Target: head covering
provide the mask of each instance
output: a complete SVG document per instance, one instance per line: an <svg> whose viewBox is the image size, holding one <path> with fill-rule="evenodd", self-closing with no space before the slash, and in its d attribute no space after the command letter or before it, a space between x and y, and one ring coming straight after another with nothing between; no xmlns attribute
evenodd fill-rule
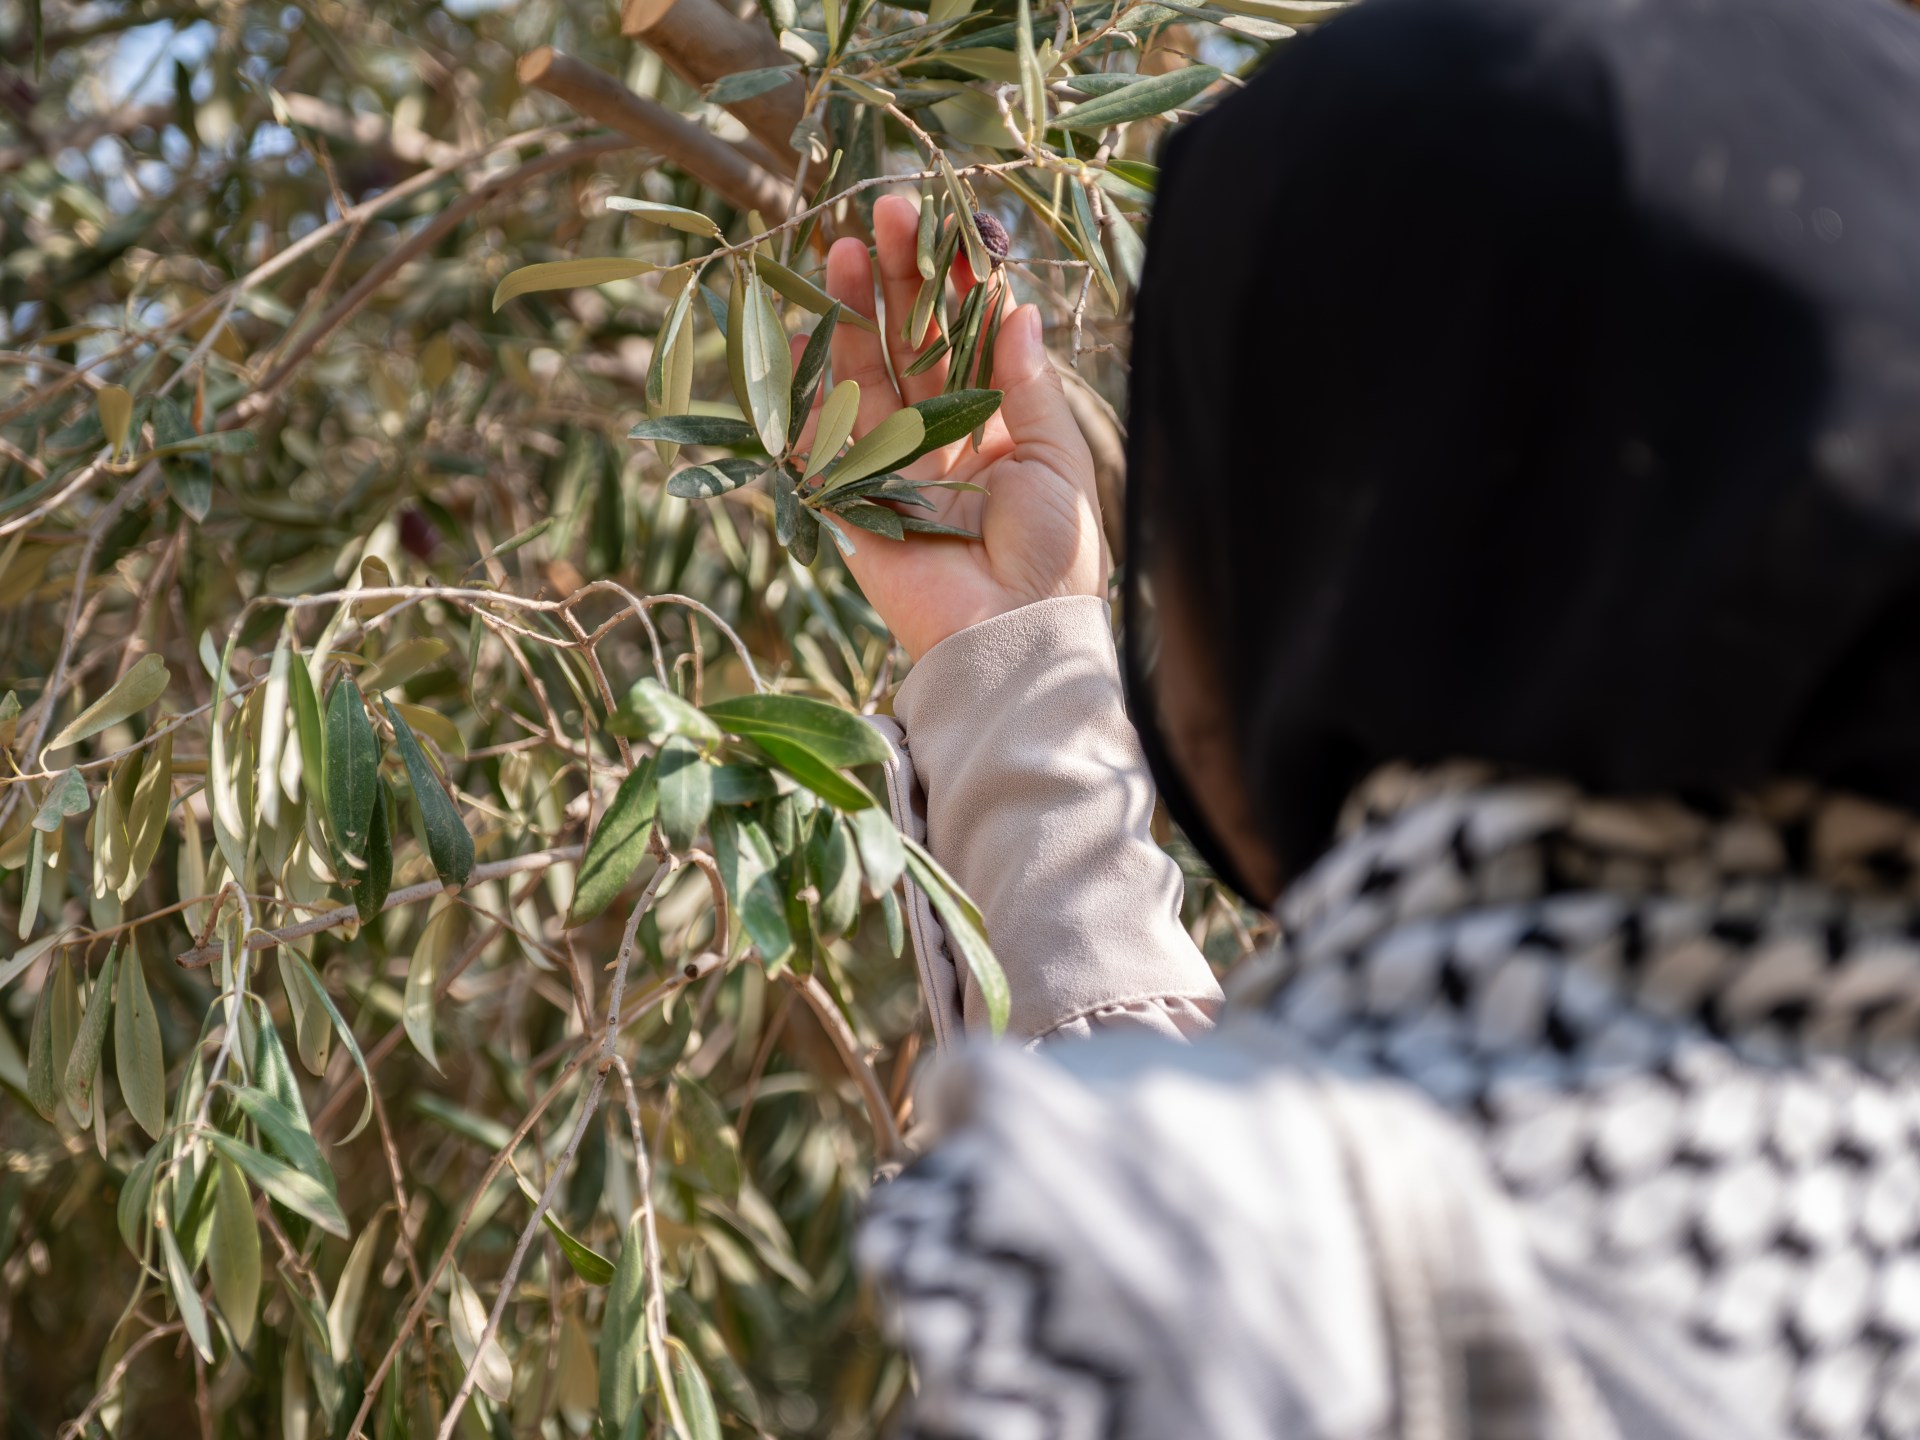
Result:
<svg viewBox="0 0 1920 1440"><path fill-rule="evenodd" d="M1467 757L1568 777L1597 792L1743 791L1775 777L1802 776L1920 810L1920 19L1888 0L1372 0L1284 49L1241 91L1174 136L1165 156L1137 310L1130 440L1128 649L1136 720L1176 817L1224 870L1160 743L1154 717L1152 588L1178 582L1219 663L1255 809L1290 872L1324 849L1341 799L1380 763Z"/></svg>

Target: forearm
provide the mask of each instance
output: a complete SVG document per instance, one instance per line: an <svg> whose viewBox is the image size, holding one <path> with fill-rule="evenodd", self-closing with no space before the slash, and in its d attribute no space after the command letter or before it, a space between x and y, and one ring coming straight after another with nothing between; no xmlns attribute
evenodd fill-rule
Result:
<svg viewBox="0 0 1920 1440"><path fill-rule="evenodd" d="M1180 922L1181 874L1148 833L1154 797L1135 733L1124 712L1105 604L1089 596L1033 604L955 634L930 651L904 682L894 705L925 800L928 846L981 908L1011 991L1009 1034L1025 1038L1114 1025L1188 1032L1204 1024L1220 997L1219 987ZM966 981L962 1010L969 1029L984 1028L984 1007L977 985Z"/></svg>

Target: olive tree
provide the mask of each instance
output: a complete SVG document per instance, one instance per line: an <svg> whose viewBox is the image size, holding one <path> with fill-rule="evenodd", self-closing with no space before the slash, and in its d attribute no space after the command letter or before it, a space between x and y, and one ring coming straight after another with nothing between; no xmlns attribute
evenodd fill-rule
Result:
<svg viewBox="0 0 1920 1440"><path fill-rule="evenodd" d="M12 1435L866 1436L901 1408L911 1382L850 1262L850 1235L872 1177L911 1157L913 1074L928 1056L904 910L919 895L991 1001L1005 988L980 914L892 815L878 729L904 662L840 560L859 543L968 544L901 469L989 419L1001 297L1037 301L1110 506L1119 494L1125 325L1163 133L1333 6L1322 0L933 0L930 10L859 0L462 2L34 0L2 10L0 237L0 1269L0 1409ZM867 317L823 294L822 257L890 189L919 196L921 293L910 314ZM851 394L827 362L835 326L895 325L950 363L946 392L855 438ZM1186 918L1222 967L1251 947L1259 923L1192 866Z"/></svg>

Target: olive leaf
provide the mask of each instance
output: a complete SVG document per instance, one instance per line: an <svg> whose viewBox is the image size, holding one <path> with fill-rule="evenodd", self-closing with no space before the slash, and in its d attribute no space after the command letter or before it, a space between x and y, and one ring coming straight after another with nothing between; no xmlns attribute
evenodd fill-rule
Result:
<svg viewBox="0 0 1920 1440"><path fill-rule="evenodd" d="M271 1198L326 1231L343 1239L350 1238L351 1232L333 1194L312 1176L223 1133L215 1132L208 1137L213 1146L234 1162Z"/></svg>
<svg viewBox="0 0 1920 1440"><path fill-rule="evenodd" d="M511 1397L513 1371L498 1333L481 1344L487 1325L488 1313L477 1292L456 1265L451 1270L451 1287L448 1304L450 1328L455 1349L462 1363L473 1370L480 1391L496 1403L505 1404Z"/></svg>
<svg viewBox="0 0 1920 1440"><path fill-rule="evenodd" d="M118 895L123 902L130 898L145 878L155 859L166 828L172 797L172 768L173 738L170 732L162 738L140 770L127 813L127 851L125 873L118 886Z"/></svg>
<svg viewBox="0 0 1920 1440"><path fill-rule="evenodd" d="M894 468L919 450L923 442L926 425L923 413L911 406L894 412L855 443L827 473L820 493L829 493L839 486L881 471Z"/></svg>
<svg viewBox="0 0 1920 1440"><path fill-rule="evenodd" d="M858 811L847 818L869 887L875 893L887 893L897 883L906 866L906 853L901 834L890 815L878 809Z"/></svg>
<svg viewBox="0 0 1920 1440"><path fill-rule="evenodd" d="M1053 120L1052 124L1068 130L1097 131L1153 116L1186 104L1218 80L1221 74L1215 66L1189 65L1163 74L1144 77L1075 106Z"/></svg>
<svg viewBox="0 0 1920 1440"><path fill-rule="evenodd" d="M252 1338L258 1307L261 1278L261 1249L259 1232L246 1182L237 1164L223 1155L213 1161L216 1168L214 1213L207 1263L217 1302L237 1345L245 1350Z"/></svg>
<svg viewBox="0 0 1920 1440"><path fill-rule="evenodd" d="M885 741L871 725L835 705L800 696L755 693L706 705L705 714L726 731L758 742L769 738L797 744L827 765L840 768L883 763L891 756Z"/></svg>
<svg viewBox="0 0 1920 1440"><path fill-rule="evenodd" d="M549 1208L541 1213L541 1219L574 1272L587 1283L598 1286L608 1285L614 1278L616 1271L614 1264L573 1235L562 1225ZM537 1205L541 1195L509 1161L510 1166L522 1192Z"/></svg>
<svg viewBox="0 0 1920 1440"><path fill-rule="evenodd" d="M125 387L115 384L103 386L96 394L96 406L101 430L113 454L118 455L124 448L130 432L133 415L133 398Z"/></svg>
<svg viewBox="0 0 1920 1440"><path fill-rule="evenodd" d="M605 202L608 209L633 214L644 221L715 239L722 238L721 228L703 213L682 207L629 197L611 196Z"/></svg>
<svg viewBox="0 0 1920 1440"><path fill-rule="evenodd" d="M790 407L788 445L797 442L825 373L830 353L832 336L844 311L839 302L834 302L810 335L794 374Z"/></svg>
<svg viewBox="0 0 1920 1440"><path fill-rule="evenodd" d="M628 884L648 852L648 844L658 800L653 757L641 758L623 781L587 843L566 921L568 927L578 926L597 917Z"/></svg>
<svg viewBox="0 0 1920 1440"><path fill-rule="evenodd" d="M46 751L57 751L109 728L151 705L165 693L171 678L168 667L158 654L147 653L105 692L48 742Z"/></svg>
<svg viewBox="0 0 1920 1440"><path fill-rule="evenodd" d="M770 454L781 454L786 443L793 378L792 356L786 333L757 272L747 276L742 321L741 362L749 409L763 445Z"/></svg>
<svg viewBox="0 0 1920 1440"><path fill-rule="evenodd" d="M212 488L212 468L206 455L179 451L198 437L185 411L170 396L155 396L151 404L150 414L153 425L156 451L170 452L160 463L162 474L169 492L185 514L196 523L204 521L211 508Z"/></svg>
<svg viewBox="0 0 1920 1440"><path fill-rule="evenodd" d="M978 540L983 537L978 533L963 528L927 520L916 516L901 514L897 517L905 533Z"/></svg>
<svg viewBox="0 0 1920 1440"><path fill-rule="evenodd" d="M756 737L755 743L779 768L822 799L843 810L859 810L874 804L872 796L857 782L841 774L802 745L788 739L771 735Z"/></svg>
<svg viewBox="0 0 1920 1440"><path fill-rule="evenodd" d="M474 865L474 847L471 835L408 723L389 700L385 706L408 776L414 799L414 810L423 843L443 884L456 889L465 885Z"/></svg>
<svg viewBox="0 0 1920 1440"><path fill-rule="evenodd" d="M600 285L633 278L653 271L659 267L639 260L613 257L577 259L528 265L511 271L501 279L492 296L491 310L496 312L508 301L528 293Z"/></svg>
<svg viewBox="0 0 1920 1440"><path fill-rule="evenodd" d="M790 955L793 944L777 874L777 862L769 839L758 823L729 808L713 811L710 828L715 858L730 902L747 935L768 965L778 965Z"/></svg>
<svg viewBox="0 0 1920 1440"><path fill-rule="evenodd" d="M122 1097L135 1122L152 1138L159 1139L165 1127L166 1080L162 1036L137 946L131 943L119 966L114 1012L114 1042L117 1077Z"/></svg>
<svg viewBox="0 0 1920 1440"><path fill-rule="evenodd" d="M689 1154L687 1158L706 1185L731 1203L738 1199L742 1178L741 1161L738 1138L719 1103L707 1090L689 1077L683 1077L674 1090L675 1102L674 1117Z"/></svg>
<svg viewBox="0 0 1920 1440"><path fill-rule="evenodd" d="M44 833L58 831L63 819L87 813L91 805L91 796L84 779L77 768L70 768L55 778L32 821L33 828Z"/></svg>
<svg viewBox="0 0 1920 1440"><path fill-rule="evenodd" d="M723 731L707 714L650 677L643 677L633 685L611 718L610 727L615 734L640 737L656 741L671 735L685 735L705 745L721 740Z"/></svg>
<svg viewBox="0 0 1920 1440"><path fill-rule="evenodd" d="M688 1440L721 1440L721 1428L712 1392L689 1347L676 1336L668 1340L676 1396L689 1430Z"/></svg>
<svg viewBox="0 0 1920 1440"><path fill-rule="evenodd" d="M1011 1000L1006 977L988 942L985 924L976 907L927 850L909 838L901 837L905 848L908 873L929 899L948 938L960 953L981 990L994 1034L1004 1032Z"/></svg>
<svg viewBox="0 0 1920 1440"><path fill-rule="evenodd" d="M895 540L904 539L903 517L900 513L867 500L858 500L850 504L834 506L833 513L839 518L864 530Z"/></svg>
<svg viewBox="0 0 1920 1440"><path fill-rule="evenodd" d="M391 884L393 864L391 820L392 798L385 779L376 775L376 798L372 813L361 868L354 872L351 884L352 897L361 923L368 923L383 910Z"/></svg>
<svg viewBox="0 0 1920 1440"><path fill-rule="evenodd" d="M912 408L919 412L924 422L924 435L916 449L898 463L901 468L919 458L965 437L987 421L999 408L1003 392L990 389L956 390L915 403Z"/></svg>
<svg viewBox="0 0 1920 1440"><path fill-rule="evenodd" d="M822 406L811 449L801 477L803 481L810 480L819 473L834 459L849 436L857 418L861 391L858 381L848 378L836 383Z"/></svg>
<svg viewBox="0 0 1920 1440"><path fill-rule="evenodd" d="M99 1074L112 1011L115 971L119 950L118 944L110 948L100 972L93 981L64 1071L63 1092L70 1109L83 1126L90 1123L95 1100L94 1085Z"/></svg>
<svg viewBox="0 0 1920 1440"><path fill-rule="evenodd" d="M647 374L647 396L649 408L656 414L683 415L691 404L695 353L695 335L690 318L695 279L690 272L669 310L656 344ZM671 467L678 455L678 446L672 442L657 441L656 450L662 465Z"/></svg>
<svg viewBox="0 0 1920 1440"><path fill-rule="evenodd" d="M205 1361L211 1363L214 1358L211 1336L204 1307L194 1283L192 1273L186 1262L171 1228L162 1224L159 1233L168 1286L185 1329L196 1350Z"/></svg>
<svg viewBox="0 0 1920 1440"><path fill-rule="evenodd" d="M657 811L662 833L671 849L683 851L691 847L707 820L712 803L712 769L696 742L682 735L674 735L659 749L656 769Z"/></svg>
<svg viewBox="0 0 1920 1440"><path fill-rule="evenodd" d="M696 444L722 446L759 444L759 436L755 426L730 417L707 415L675 415L651 418L638 423L629 431L628 438L636 440L668 441L677 444Z"/></svg>
<svg viewBox="0 0 1920 1440"><path fill-rule="evenodd" d="M325 738L327 802L339 846L355 871L365 866L378 798L378 745L359 690L352 677L342 676L336 683L328 701Z"/></svg>
<svg viewBox="0 0 1920 1440"><path fill-rule="evenodd" d="M935 257L941 236L942 209L938 195L930 181L922 184L920 196L916 241L916 266L924 281L936 277Z"/></svg>
<svg viewBox="0 0 1920 1440"><path fill-rule="evenodd" d="M736 72L722 77L706 87L705 97L714 104L727 105L759 96L789 83L797 72L793 63L779 66Z"/></svg>
<svg viewBox="0 0 1920 1440"><path fill-rule="evenodd" d="M628 1223L602 1314L599 1348L599 1415L608 1436L624 1435L632 1418L638 1413L646 1374L646 1241L641 1214L637 1211Z"/></svg>
<svg viewBox="0 0 1920 1440"><path fill-rule="evenodd" d="M436 1055L434 1029L438 981L451 952L458 930L460 911L446 896L436 901L420 934L415 941L408 964L402 1010L404 1029L417 1052L437 1071L441 1069Z"/></svg>
<svg viewBox="0 0 1920 1440"><path fill-rule="evenodd" d="M682 499L710 499L749 483L766 473L768 468L765 461L734 458L722 459L684 468L670 477L667 487L669 494Z"/></svg>
<svg viewBox="0 0 1920 1440"><path fill-rule="evenodd" d="M50 1123L55 1119L59 1098L57 1075L64 1078L64 1063L56 1054L57 1045L54 1033L54 1016L57 988L69 966L63 957L56 957L38 994L30 1027L27 1069L27 1093L29 1101L42 1119Z"/></svg>

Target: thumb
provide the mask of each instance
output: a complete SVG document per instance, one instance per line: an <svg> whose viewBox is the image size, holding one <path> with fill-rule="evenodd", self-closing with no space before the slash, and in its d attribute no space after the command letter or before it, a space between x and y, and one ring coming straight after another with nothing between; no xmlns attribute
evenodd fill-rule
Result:
<svg viewBox="0 0 1920 1440"><path fill-rule="evenodd" d="M1040 312L1031 304L1019 307L1006 318L995 346L993 380L1004 391L1000 412L1017 460L1048 465L1086 489L1092 485L1092 464L1089 449L1074 420L1060 379L1044 347Z"/></svg>

